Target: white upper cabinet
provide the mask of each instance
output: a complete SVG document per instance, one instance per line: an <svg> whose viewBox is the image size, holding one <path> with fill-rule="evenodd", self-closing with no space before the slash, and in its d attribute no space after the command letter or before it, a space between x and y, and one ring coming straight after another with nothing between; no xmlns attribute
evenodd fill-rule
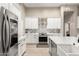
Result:
<svg viewBox="0 0 79 59"><path fill-rule="evenodd" d="M77 28L79 28L79 15L77 18Z"/></svg>
<svg viewBox="0 0 79 59"><path fill-rule="evenodd" d="M26 17L25 22L25 29L38 29L38 18L34 17Z"/></svg>
<svg viewBox="0 0 79 59"><path fill-rule="evenodd" d="M61 18L48 18L47 21L47 29L61 29Z"/></svg>

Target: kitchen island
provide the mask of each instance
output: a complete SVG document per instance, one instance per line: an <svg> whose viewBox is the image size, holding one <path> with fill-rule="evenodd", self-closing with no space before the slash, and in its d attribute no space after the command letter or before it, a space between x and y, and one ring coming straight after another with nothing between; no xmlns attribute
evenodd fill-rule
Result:
<svg viewBox="0 0 79 59"><path fill-rule="evenodd" d="M56 36L48 36L49 50L50 55L53 56L79 56L79 44L77 42L77 37L70 37Z"/></svg>

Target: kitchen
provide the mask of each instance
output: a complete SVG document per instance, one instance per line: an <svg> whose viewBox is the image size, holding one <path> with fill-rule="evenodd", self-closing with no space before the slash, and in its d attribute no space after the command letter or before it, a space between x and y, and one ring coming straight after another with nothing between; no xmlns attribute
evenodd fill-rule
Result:
<svg viewBox="0 0 79 59"><path fill-rule="evenodd" d="M56 4L52 3L15 3L17 4L13 3L11 4L7 3L9 4L0 4L0 7L4 7L4 8L9 10L10 11L18 17L17 19L18 25L18 41L17 48L18 46L17 50L18 48L17 53L17 55L22 56L79 56L79 50L78 52L79 46L79 42L78 44L79 37L78 39L79 35L79 31L78 33L79 29L79 4L76 3L72 4L67 4L69 3L65 4L59 3L60 4L54 3ZM11 51L10 55L12 53Z"/></svg>

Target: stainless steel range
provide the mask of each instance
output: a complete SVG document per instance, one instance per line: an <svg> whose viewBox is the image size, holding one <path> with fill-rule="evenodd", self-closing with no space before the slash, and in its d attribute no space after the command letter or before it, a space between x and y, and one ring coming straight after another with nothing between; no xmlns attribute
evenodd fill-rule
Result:
<svg viewBox="0 0 79 59"><path fill-rule="evenodd" d="M39 43L47 43L47 33L39 33Z"/></svg>

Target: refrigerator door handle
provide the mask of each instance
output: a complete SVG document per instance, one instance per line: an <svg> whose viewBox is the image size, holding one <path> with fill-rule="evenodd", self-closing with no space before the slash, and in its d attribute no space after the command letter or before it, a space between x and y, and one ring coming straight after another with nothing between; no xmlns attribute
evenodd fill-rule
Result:
<svg viewBox="0 0 79 59"><path fill-rule="evenodd" d="M2 27L2 32L1 30L2 36L2 51L4 55L5 51L5 16L3 15Z"/></svg>
<svg viewBox="0 0 79 59"><path fill-rule="evenodd" d="M6 49L5 47L7 55L10 49L10 24L9 19L7 15L5 15L5 16L6 20L5 18L6 26L6 33L5 31L6 35L5 34L6 39L5 37L6 43Z"/></svg>
<svg viewBox="0 0 79 59"><path fill-rule="evenodd" d="M10 21L7 15L6 27L7 27L7 42L6 42L7 44L6 48L7 46L7 53L10 48L11 41L10 30Z"/></svg>
<svg viewBox="0 0 79 59"><path fill-rule="evenodd" d="M2 49L3 55L8 55L9 50L10 46L10 22L7 15L6 14L3 16L2 29L2 33L1 31L2 35Z"/></svg>

